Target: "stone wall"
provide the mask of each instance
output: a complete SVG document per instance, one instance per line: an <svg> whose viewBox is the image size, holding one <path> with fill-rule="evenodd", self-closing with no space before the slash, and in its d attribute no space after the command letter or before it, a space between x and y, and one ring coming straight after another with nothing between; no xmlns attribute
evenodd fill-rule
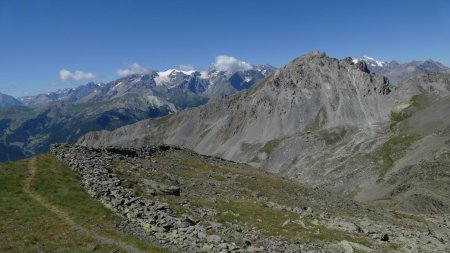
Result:
<svg viewBox="0 0 450 253"><path fill-rule="evenodd" d="M176 217L166 204L156 201L151 201L145 198L135 196L131 190L122 186L120 181L112 171L112 160L121 156L145 158L156 152L180 148L168 146L157 146L138 149L123 149L117 148L97 149L74 145L64 144L53 144L50 149L57 158L67 163L71 169L81 176L83 186L92 197L100 201L107 207L130 223L130 227L138 225L137 233L146 233L142 237L149 237L163 246L185 252L213 252L244 251L233 243L227 242L217 235L208 235L205 228L188 217Z"/></svg>

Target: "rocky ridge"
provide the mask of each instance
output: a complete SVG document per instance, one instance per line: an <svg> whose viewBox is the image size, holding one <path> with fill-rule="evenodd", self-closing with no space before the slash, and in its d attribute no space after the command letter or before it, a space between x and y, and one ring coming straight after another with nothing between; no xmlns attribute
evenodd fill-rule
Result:
<svg viewBox="0 0 450 253"><path fill-rule="evenodd" d="M101 157L101 153L95 150L65 145L60 145L56 144L51 147L51 151L57 158L67 162L70 167L82 177L82 183L88 193L95 199L97 199L115 212L127 218L128 224L124 225L127 227L138 225L138 229L147 234L152 235L152 239L156 240L163 245L168 246L175 245L174 249L182 249L187 252L194 251L200 251L202 247L212 250L216 249L219 244L223 243L221 239L211 236L207 237L205 233L205 229L194 221L186 217L182 219L176 218L168 207L162 203L157 202L153 202L141 197L136 197L130 189L125 188L120 185L120 180L111 173L111 166L110 161L112 157ZM141 151L140 155L133 150L124 150L114 149L108 155L113 155L117 151L126 156L149 155L160 150L171 148L172 147L161 147ZM225 243L224 248L230 247ZM217 244L216 245L208 244L208 242Z"/></svg>
<svg viewBox="0 0 450 253"><path fill-rule="evenodd" d="M69 167L80 175L82 179L82 184L90 195L101 202L106 206L126 219L120 226L122 230L135 234L142 238L151 239L166 247L185 252L260 252L262 249L246 245L245 249L233 243L228 243L217 235L207 235L206 228L187 216L181 218L175 217L172 210L164 203L149 200L142 197L136 197L131 190L121 186L120 180L112 173L111 160L115 157L134 157L149 158L153 153L180 148L167 146L163 146L140 149L129 149L109 148L102 151L88 148L63 144L56 144L51 146L51 152L59 159L68 163ZM277 252L298 252L299 247L287 248L279 243Z"/></svg>

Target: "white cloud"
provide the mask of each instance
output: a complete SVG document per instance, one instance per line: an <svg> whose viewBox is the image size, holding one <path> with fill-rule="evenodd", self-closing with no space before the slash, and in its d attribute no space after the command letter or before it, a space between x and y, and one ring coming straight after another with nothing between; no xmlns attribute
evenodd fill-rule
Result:
<svg viewBox="0 0 450 253"><path fill-rule="evenodd" d="M180 66L179 64L179 69L183 71L191 71L196 69L191 65L187 64L181 64Z"/></svg>
<svg viewBox="0 0 450 253"><path fill-rule="evenodd" d="M151 70L147 68L145 68L136 63L135 63L128 65L128 68L124 69L118 69L116 72L116 74L120 77L122 77L134 74L147 74L151 72Z"/></svg>
<svg viewBox="0 0 450 253"><path fill-rule="evenodd" d="M73 72L70 71L65 69L61 69L59 73L59 74L61 81L71 81L69 80L76 81L90 79L96 78L95 77L95 75L93 73L89 72L85 72L77 70Z"/></svg>
<svg viewBox="0 0 450 253"><path fill-rule="evenodd" d="M239 60L231 56L221 55L216 57L215 61L212 65L214 69L221 71L226 71L233 72L247 70L252 69L252 65L244 61Z"/></svg>

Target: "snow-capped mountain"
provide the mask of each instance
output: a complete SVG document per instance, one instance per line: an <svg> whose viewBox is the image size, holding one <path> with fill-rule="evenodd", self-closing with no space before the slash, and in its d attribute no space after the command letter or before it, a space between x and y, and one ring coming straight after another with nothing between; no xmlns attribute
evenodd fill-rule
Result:
<svg viewBox="0 0 450 253"><path fill-rule="evenodd" d="M436 72L448 69L448 67L438 62L432 60L420 61L413 61L401 64L396 61L380 61L368 56L361 57L354 57L353 60L354 63L365 62L369 70L374 73L388 77L391 83L395 85L405 80L422 73L429 72Z"/></svg>
<svg viewBox="0 0 450 253"><path fill-rule="evenodd" d="M361 61L363 61L368 65L372 67L382 67L387 64L387 62L381 61L379 61L375 59L368 56L362 56L364 57L357 58L353 58L353 61L355 64Z"/></svg>

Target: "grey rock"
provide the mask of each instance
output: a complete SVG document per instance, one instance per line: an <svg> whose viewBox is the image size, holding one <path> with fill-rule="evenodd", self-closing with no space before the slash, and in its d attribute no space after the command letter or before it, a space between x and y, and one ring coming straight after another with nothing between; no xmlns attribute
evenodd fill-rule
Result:
<svg viewBox="0 0 450 253"><path fill-rule="evenodd" d="M143 184L146 188L151 190L156 193L173 195L180 196L180 189L178 186L168 185L162 183L147 179L145 179Z"/></svg>
<svg viewBox="0 0 450 253"><path fill-rule="evenodd" d="M221 237L217 235L209 235L208 237L207 235L207 239L206 237L208 243L212 243L217 244L221 243L222 241Z"/></svg>

